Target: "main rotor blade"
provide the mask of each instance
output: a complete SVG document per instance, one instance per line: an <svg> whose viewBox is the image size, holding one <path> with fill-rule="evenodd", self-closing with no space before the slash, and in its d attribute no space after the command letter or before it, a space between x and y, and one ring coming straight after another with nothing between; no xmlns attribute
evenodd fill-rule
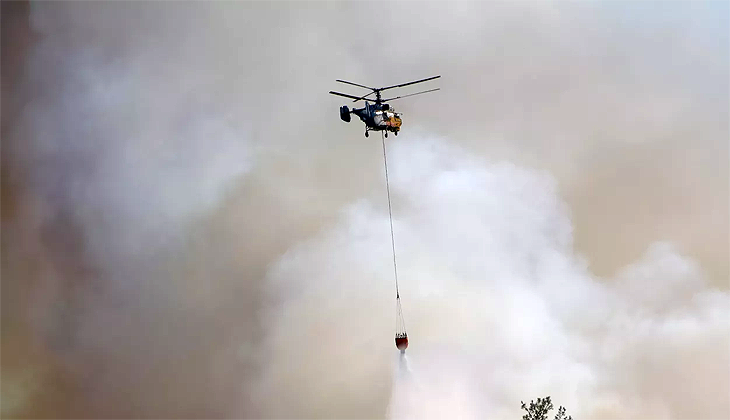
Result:
<svg viewBox="0 0 730 420"><path fill-rule="evenodd" d="M359 100L369 100L364 98L366 98L366 97L371 95L376 92L371 92L361 97L354 100L353 102L357 102Z"/></svg>
<svg viewBox="0 0 730 420"><path fill-rule="evenodd" d="M385 102L386 102L398 99L421 94L436 91L441 89L439 88L435 88L437 89L433 89L415 93L401 96L393 97L395 98L383 99L380 101Z"/></svg>
<svg viewBox="0 0 730 420"><path fill-rule="evenodd" d="M356 100L352 102L355 102L361 100L375 102L375 100L371 99L358 98L358 97L351 95L341 93L333 91L328 92L331 94L349 98L354 99Z"/></svg>
<svg viewBox="0 0 730 420"><path fill-rule="evenodd" d="M440 75L436 76L411 82L406 83L382 88L376 90L380 90L380 91L393 88L402 87L410 85L427 81L439 78L442 77Z"/></svg>
<svg viewBox="0 0 730 420"><path fill-rule="evenodd" d="M357 96L345 94L333 91L328 92L331 94L349 98L357 100L361 99L357 97L355 97Z"/></svg>
<svg viewBox="0 0 730 420"><path fill-rule="evenodd" d="M338 79L335 81L339 82L356 86L372 90L376 90L375 89L367 86L362 85L347 81Z"/></svg>

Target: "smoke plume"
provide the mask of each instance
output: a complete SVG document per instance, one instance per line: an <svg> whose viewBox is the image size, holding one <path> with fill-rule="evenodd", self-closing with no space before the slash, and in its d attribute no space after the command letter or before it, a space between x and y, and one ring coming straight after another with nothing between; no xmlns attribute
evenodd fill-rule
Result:
<svg viewBox="0 0 730 420"><path fill-rule="evenodd" d="M20 418L421 418L445 416L519 418L519 401L549 395L577 418L724 418L730 416L730 298L728 294L728 4L723 2L623 3L384 3L374 6L351 3L2 2L2 416ZM438 74L441 91L392 103L404 116L403 133L388 140L396 247L403 308L411 344L403 361L394 347L395 295L380 138L362 138L363 125L338 120L335 78L382 86Z"/></svg>
<svg viewBox="0 0 730 420"><path fill-rule="evenodd" d="M727 315L730 308L729 294L708 285L700 267L665 243L654 243L640 260L624 269L613 279L596 279L574 255L570 221L550 177L505 163L482 164L441 140L416 135L392 145L392 183L397 209L395 225L401 282L400 287L411 344L408 352L413 372L395 384L392 414L412 418L445 418L454 409L459 418L519 418L519 400L524 395L551 395L581 418L646 418L659 416L712 418L728 410L729 381L721 367L729 367ZM361 201L347 208L339 226L289 251L269 273L270 292L276 296L294 291L293 296L266 316L276 321L264 352L268 359L262 398L283 386L293 386L305 395L291 406L275 397L270 403L278 418L306 412L305 417L321 417L318 407L329 407L321 398L354 405L363 400L359 385L379 386L372 363L379 360L384 370L391 350L378 346L394 327L392 282L388 264L387 213L374 208L371 201ZM305 387L309 377L330 369L335 373ZM333 347L305 339L314 335L333 341ZM312 353L323 355L313 361Z"/></svg>

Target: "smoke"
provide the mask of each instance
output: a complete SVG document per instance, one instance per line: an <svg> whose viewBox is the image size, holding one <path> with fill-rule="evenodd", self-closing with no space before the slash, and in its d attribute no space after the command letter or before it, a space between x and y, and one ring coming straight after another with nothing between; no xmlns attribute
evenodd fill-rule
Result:
<svg viewBox="0 0 730 420"><path fill-rule="evenodd" d="M727 350L730 295L709 285L698 266L665 243L654 243L641 259L607 282L593 277L573 251L570 219L550 177L503 162L481 163L443 140L413 135L392 145L392 188L397 206L395 225L402 297L411 344L408 350L412 371L400 362L390 403L392 418L519 418L519 401L530 396L551 395L579 418L646 418L658 416L714 418L728 412L730 385L726 374L730 361ZM329 401L352 404L364 401L361 386L378 386L372 372L384 369L393 350L377 346L378 341L392 341L394 299L388 264L387 214L367 201L350 205L338 227L289 251L269 273L270 294L281 295L289 291L292 297L266 315L276 321L267 342L262 399L284 385L305 391L294 405L275 397L269 402L278 418L305 412L304 417L319 417ZM335 372L318 381L310 382L320 371ZM330 346L305 338L309 336L325 337ZM312 352L323 356L312 361ZM345 412L327 411L338 417Z"/></svg>
<svg viewBox="0 0 730 420"><path fill-rule="evenodd" d="M582 417L728 417L728 190L727 3L672 3L657 11L642 5L610 4L388 3L376 26L371 5L350 3L32 3L2 2L2 416L33 418L371 418L437 415L459 408L463 417L513 417L519 415L519 401L546 394ZM338 77L369 85L394 83L439 74L441 91L393 104L404 113L404 132L389 141L396 240L405 319L410 337L408 377L393 372L394 291L380 144L360 137L362 126L337 120L338 99L325 95Z"/></svg>

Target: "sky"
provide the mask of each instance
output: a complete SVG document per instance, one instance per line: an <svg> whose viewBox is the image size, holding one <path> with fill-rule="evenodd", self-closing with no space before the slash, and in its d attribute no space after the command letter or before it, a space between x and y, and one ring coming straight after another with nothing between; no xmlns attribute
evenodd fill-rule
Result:
<svg viewBox="0 0 730 420"><path fill-rule="evenodd" d="M520 402L547 395L576 418L726 418L730 416L729 69L728 2L279 2L53 2L2 4L2 416L16 418L444 418L520 418ZM379 87L437 75L441 79L401 89L403 94L440 86L440 91L392 102L403 115L402 133L386 139L401 296L410 345L404 360L394 347L395 309L392 259L381 138L365 136L361 121L341 122L338 107L349 102L326 92L360 93L361 89L334 82L337 78Z"/></svg>

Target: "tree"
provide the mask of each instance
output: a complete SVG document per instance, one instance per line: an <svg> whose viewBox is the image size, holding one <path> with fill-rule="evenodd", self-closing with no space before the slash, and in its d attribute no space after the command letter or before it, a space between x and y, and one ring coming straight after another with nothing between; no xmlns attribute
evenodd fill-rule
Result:
<svg viewBox="0 0 730 420"><path fill-rule="evenodd" d="M527 411L527 414L523 415L523 420L547 420L548 412L554 408L550 395L544 398L538 398L536 402L530 401L529 407L523 402L521 400L521 406L523 410ZM557 413L554 418L554 420L572 420L572 416L566 416L566 411L564 407L560 406Z"/></svg>

